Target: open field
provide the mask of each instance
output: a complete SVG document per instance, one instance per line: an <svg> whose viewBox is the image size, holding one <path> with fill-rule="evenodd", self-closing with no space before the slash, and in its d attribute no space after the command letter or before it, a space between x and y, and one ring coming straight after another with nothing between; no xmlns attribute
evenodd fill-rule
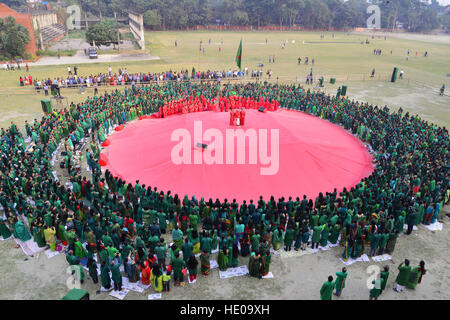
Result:
<svg viewBox="0 0 450 320"><path fill-rule="evenodd" d="M273 32L269 33L257 32L146 32L146 51L160 60L118 62L102 62L101 54L98 62L88 64L71 63L71 68L75 64L79 67L79 76L106 72L109 64L116 73L119 67L127 68L128 72L154 72L185 69L208 70L221 70L236 69L235 58L239 40L243 38L243 55L242 68L248 67L251 71L260 63L264 63L263 71L273 70L271 81L288 82L297 81L304 84L306 76L312 67L316 79L323 75L327 83L332 75L338 79L335 86L326 85L327 92L334 94L338 86L347 83L349 97L373 103L386 104L391 100L393 107L400 107L414 114L424 112L425 118L439 125L450 126L449 117L445 113L450 103L449 96L439 97L436 93L443 83L450 89L450 78L445 76L450 73L450 36L436 43L387 37L377 36L373 39L368 35L336 33L333 39L332 33L325 33L325 38L321 40L319 32ZM42 114L39 102L43 97L43 92L36 94L28 87L19 87L19 77L27 73L23 70L10 72L0 70L0 94L2 98L0 105L0 125L4 126L12 120L21 126L26 119L32 119ZM66 65L36 66L31 67L30 72L34 79L64 77L68 74ZM62 94L69 101L82 102L88 94L92 94L93 89L88 89L85 95L80 94L76 89L63 89ZM404 80L394 84L388 82L394 66L404 70ZM315 58L315 65L304 65L304 57ZM373 49L383 49L383 53L380 57L373 55ZM275 56L275 63L268 63L269 55ZM376 69L375 79L370 79L370 71ZM281 42L289 39L285 49L281 49ZM199 51L201 40L205 49L204 55ZM406 61L407 49L411 49L410 60ZM429 58L422 57L425 51L429 52ZM302 57L302 65L297 64L298 57ZM369 37L370 44L361 45ZM174 46L175 38L178 42L178 47Z"/></svg>
<svg viewBox="0 0 450 320"><path fill-rule="evenodd" d="M427 120L442 126L450 127L450 96L440 97L437 92L444 82L450 92L450 78L445 77L450 71L450 36L431 43L422 37L401 38L385 37L370 39L370 45L360 45L369 36L357 34L336 33L334 39L331 33L325 33L325 39L320 40L320 33L304 32L146 32L147 46L145 52L161 58L159 60L120 62L110 63L115 73L119 67L127 68L128 72L154 72L185 69L208 70L236 69L235 58L239 40L243 39L243 67L256 68L259 63L264 63L264 71L271 69L273 73L271 81L305 83L306 76L312 67L316 78L324 75L327 83L331 76L336 76L338 82L334 85L326 84L325 91L335 95L337 87L347 83L349 98L396 109L400 107ZM369 291L365 284L368 276L367 267L373 264L380 266L389 265L391 272L386 289L380 299L447 299L450 295L450 278L448 272L449 243L450 239L449 219L444 215L450 211L450 207L444 207L442 214L444 224L443 231L430 231L422 226L410 236L402 235L399 239L391 261L380 263L355 263L348 267L349 274L345 289L340 299L368 299ZM285 258L273 255L271 267L275 279L256 279L248 277L220 279L216 268L207 279L200 276L196 284L187 284L185 288L176 287L168 294L163 294L163 299L303 299L319 299L319 290L328 275L333 275L345 265L339 259L342 252L341 247L301 257ZM0 299L60 299L67 291L67 263L62 253L50 259L43 253L31 258L25 256L20 248L14 248L14 240L0 241ZM31 88L19 87L19 77L26 74L24 68L20 71L0 71L0 127L6 127L12 120L22 128L25 120L31 120L42 116L40 100L44 98L43 92L36 94ZM422 259L426 261L428 271L418 289L397 293L392 290L399 262L408 257L415 266ZM30 71L34 79L53 78L67 75L67 65L33 66ZM99 62L90 64L77 64L81 76L107 71L109 63L103 63L100 55ZM76 89L61 89L68 102L81 102L94 92L89 87L84 95ZM82 287L90 292L92 299L114 299L106 293L95 294L99 287L88 278ZM405 71L404 79L392 84L388 80L394 66ZM126 299L146 299L148 295L131 292ZM304 66L305 56L316 59L314 65ZM201 54L198 46L201 39L206 50L205 55ZM373 49L383 49L383 56L373 56ZM268 55L275 55L276 62L268 64ZM285 49L280 49L283 40L290 40ZM375 79L369 79L372 68L376 69ZM244 265L249 260L241 257L238 265ZM407 49L411 50L410 60L406 61ZM302 65L297 65L297 57L302 57ZM429 52L429 58L423 58L424 50ZM100 94L105 91L105 87L99 87ZM178 42L178 48L174 47L175 38Z"/></svg>

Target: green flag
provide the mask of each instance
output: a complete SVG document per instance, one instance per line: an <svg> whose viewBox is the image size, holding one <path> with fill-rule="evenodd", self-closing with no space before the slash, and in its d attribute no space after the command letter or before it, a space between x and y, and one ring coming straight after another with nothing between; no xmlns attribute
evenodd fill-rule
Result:
<svg viewBox="0 0 450 320"><path fill-rule="evenodd" d="M239 47L237 52L236 59L237 67L238 65L239 69L241 69L241 65L242 53L242 39L241 39Z"/></svg>

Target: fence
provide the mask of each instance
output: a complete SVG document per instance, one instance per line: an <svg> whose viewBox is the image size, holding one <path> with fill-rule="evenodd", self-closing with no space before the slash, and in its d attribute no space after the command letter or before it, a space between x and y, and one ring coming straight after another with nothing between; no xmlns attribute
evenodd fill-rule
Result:
<svg viewBox="0 0 450 320"><path fill-rule="evenodd" d="M324 84L329 84L330 78L335 78L337 82L358 82L383 81L390 82L392 74L388 73L383 73L375 74L373 78L367 74L349 74L345 75L323 74L317 73L314 77L314 83L309 86L315 86L322 76L324 79ZM276 76L272 75L270 78L264 73L262 77L254 77L248 76L220 78L221 83L246 82L262 82L266 81L269 83L292 83L306 85L306 74L301 76ZM6 87L0 88L0 94L29 94L32 88L37 95L38 93L35 86L27 86L23 87ZM409 85L411 84L432 90L438 93L442 84L434 83L427 83L416 80L403 77L402 81ZM60 89L78 89L81 93L88 89L93 89L95 84L85 84L60 85ZM131 81L123 83L119 83L112 85L109 81L97 83L99 89L127 87L131 86ZM184 79L179 80L166 80L152 81L136 82L135 85L138 86L172 82L188 81ZM199 82L215 82L219 83L218 79L199 79L189 79L190 82L198 83ZM445 96L450 96L450 93L445 93ZM39 90L43 92L42 85Z"/></svg>
<svg viewBox="0 0 450 320"><path fill-rule="evenodd" d="M344 29L332 29L334 28L326 29L314 29L298 26L285 26L275 25L255 27L251 26L240 26L218 25L198 25L185 29L191 31L199 30L220 31L302 31L319 32L317 31L324 32L350 32L354 30L352 28Z"/></svg>

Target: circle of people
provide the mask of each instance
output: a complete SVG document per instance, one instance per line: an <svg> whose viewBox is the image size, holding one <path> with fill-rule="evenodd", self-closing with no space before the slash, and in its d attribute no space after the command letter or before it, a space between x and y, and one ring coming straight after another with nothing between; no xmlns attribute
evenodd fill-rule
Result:
<svg viewBox="0 0 450 320"><path fill-rule="evenodd" d="M12 235L22 241L33 239L39 247L49 246L53 252L60 246L67 246L66 255L68 263L79 270L84 281L83 265L87 268L94 283L98 283L98 267L100 267L100 282L104 289L122 290L121 265L129 282L152 285L157 292L169 291L171 278L175 285L183 285L187 273L190 281L195 281L199 272L206 277L210 274L210 255L218 249L218 265L220 270L238 266L239 257L249 257L248 267L250 276L260 278L269 273L272 247L277 252L283 244L286 251L323 247L329 243L341 245L343 259L358 258L367 250L372 255L394 252L397 239L407 225L406 235L410 235L415 225L434 223L450 195L447 160L449 147L448 131L402 111L392 112L388 109L304 89L299 85L279 85L255 83L235 84L173 82L138 86L90 97L84 102L47 114L32 124L26 121L24 135L12 121L9 129L1 129L0 202L6 219L0 221L0 235L5 239ZM167 103L191 96L211 100L219 96L226 98L234 96L260 101L275 101L281 107L311 114L339 125L356 135L370 147L376 165L372 174L353 187L339 192L335 189L310 199L306 196L260 199L245 201L189 198L153 187L125 181L106 170L102 175L100 161L100 146L114 127L156 113ZM72 183L70 188L53 175L52 159L61 143L64 147L64 170ZM75 155L84 138L91 139L84 155L92 177L82 176ZM28 148L25 138L32 140L33 148Z"/></svg>

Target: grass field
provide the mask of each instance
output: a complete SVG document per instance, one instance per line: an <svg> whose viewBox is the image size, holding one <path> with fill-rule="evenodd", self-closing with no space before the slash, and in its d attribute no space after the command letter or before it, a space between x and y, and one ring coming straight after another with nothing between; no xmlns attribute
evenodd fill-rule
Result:
<svg viewBox="0 0 450 320"><path fill-rule="evenodd" d="M146 32L146 50L161 60L111 63L114 72L120 67L127 68L128 72L154 72L187 69L191 72L192 66L199 70L221 70L236 69L235 58L240 39L243 39L243 54L242 67L248 67L251 71L260 63L264 64L263 71L272 70L272 81L303 83L312 66L316 78L324 76L327 83L331 76L338 78L335 85L326 84L327 93L335 94L337 87L345 83L349 86L348 95L353 98L371 103L402 108L414 114L418 113L428 120L440 125L450 126L449 96L439 97L436 91L445 83L450 88L450 79L445 76L450 73L450 39L447 43L437 42L433 43L406 39L376 37L343 33L325 33L325 39L320 39L320 32ZM0 125L5 126L13 120L21 126L26 119L32 119L41 116L40 100L44 93L36 94L30 88L19 87L18 77L27 73L23 70L11 72L0 70ZM30 73L34 79L53 78L67 75L67 65L32 67ZM109 64L100 63L78 65L80 75L86 75L106 72ZM68 101L81 102L94 90L89 88L83 96L76 89L63 89L62 94ZM403 69L405 79L394 84L388 82L394 66ZM304 65L304 57L314 58L315 64ZM384 53L380 56L373 55L373 49L382 49ZM375 79L369 79L372 68L376 69ZM205 54L199 51L201 40L205 49ZM268 63L269 56L275 56L275 63ZM285 50L280 47L284 40L288 40ZM408 62L406 59L408 48L412 51ZM302 65L297 64L298 57L302 57ZM360 44L368 38L371 44ZM422 57L426 50L429 54L428 58ZM176 39L179 46L173 46Z"/></svg>

